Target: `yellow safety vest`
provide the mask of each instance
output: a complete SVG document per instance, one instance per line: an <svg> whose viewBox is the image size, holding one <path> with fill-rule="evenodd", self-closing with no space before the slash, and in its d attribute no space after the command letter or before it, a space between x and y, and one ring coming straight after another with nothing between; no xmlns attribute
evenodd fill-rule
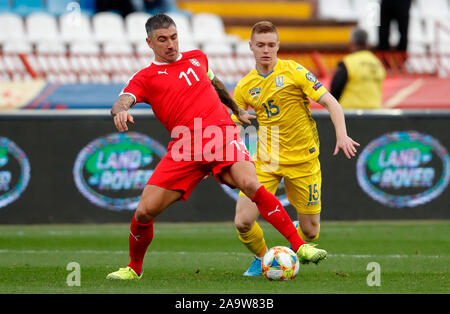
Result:
<svg viewBox="0 0 450 314"><path fill-rule="evenodd" d="M386 75L384 67L375 55L371 52L367 50L362 50L350 54L344 57L343 61L346 67L348 75L348 79L339 101L344 109L374 109L382 107L382 86Z"/></svg>

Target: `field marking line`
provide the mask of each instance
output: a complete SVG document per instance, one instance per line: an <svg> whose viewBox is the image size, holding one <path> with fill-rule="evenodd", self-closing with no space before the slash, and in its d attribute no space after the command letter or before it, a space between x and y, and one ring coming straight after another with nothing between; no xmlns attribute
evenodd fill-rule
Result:
<svg viewBox="0 0 450 314"><path fill-rule="evenodd" d="M412 83L406 87L401 89L386 101L384 107L388 108L392 108L396 106L402 102L403 100L416 91L421 87L424 83L425 82L423 78L418 78Z"/></svg>
<svg viewBox="0 0 450 314"><path fill-rule="evenodd" d="M128 251L118 250L120 251L98 250L18 250L0 249L0 254L7 254L11 253L22 254L58 254L62 253L85 254L128 254ZM449 256L431 255L418 255L413 254L409 255L405 254L389 254L385 255L369 254L328 254L329 257L357 258L409 258L413 257L428 258L444 258ZM208 254L215 255L249 255L249 253L241 252L197 252L175 251L150 251L146 254L178 254L182 255L189 254L200 254L204 255Z"/></svg>

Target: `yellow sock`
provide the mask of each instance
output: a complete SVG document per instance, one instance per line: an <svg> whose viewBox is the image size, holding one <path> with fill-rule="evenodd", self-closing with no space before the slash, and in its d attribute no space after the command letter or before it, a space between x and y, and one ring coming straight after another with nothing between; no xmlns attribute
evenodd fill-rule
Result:
<svg viewBox="0 0 450 314"><path fill-rule="evenodd" d="M256 221L253 226L248 232L242 233L237 230L238 235L240 240L252 253L258 257L263 257L267 249L262 229Z"/></svg>
<svg viewBox="0 0 450 314"><path fill-rule="evenodd" d="M300 227L300 223L297 228L299 236L305 241L308 242L312 242L318 239L319 238L320 230L320 223L319 226L318 231L316 236L313 238L309 238L304 235Z"/></svg>

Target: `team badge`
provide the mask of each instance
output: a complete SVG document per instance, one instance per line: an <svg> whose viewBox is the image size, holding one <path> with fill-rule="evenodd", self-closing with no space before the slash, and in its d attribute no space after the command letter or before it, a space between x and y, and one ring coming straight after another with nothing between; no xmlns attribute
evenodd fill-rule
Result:
<svg viewBox="0 0 450 314"><path fill-rule="evenodd" d="M277 88L279 88L283 87L284 83L284 78L281 74L280 76L275 77L275 83Z"/></svg>
<svg viewBox="0 0 450 314"><path fill-rule="evenodd" d="M261 93L261 88L252 88L254 89L250 89L249 92L250 96L254 99L257 100L259 99L260 91Z"/></svg>
<svg viewBox="0 0 450 314"><path fill-rule="evenodd" d="M200 62L198 61L194 58L193 59L189 59L191 63L195 66L200 67Z"/></svg>

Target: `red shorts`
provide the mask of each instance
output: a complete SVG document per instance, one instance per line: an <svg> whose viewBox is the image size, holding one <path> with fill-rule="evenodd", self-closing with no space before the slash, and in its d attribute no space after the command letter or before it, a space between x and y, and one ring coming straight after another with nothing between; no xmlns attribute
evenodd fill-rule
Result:
<svg viewBox="0 0 450 314"><path fill-rule="evenodd" d="M235 126L225 125L223 126L217 126L199 131L191 136L182 137L169 143L168 149L168 153L164 156L155 169L147 184L155 185L167 189L181 191L183 194L180 200L186 201L197 184L211 172L218 182L222 184L228 184L223 181L220 175L224 169L239 161L253 161L244 143L240 137L238 129Z"/></svg>

